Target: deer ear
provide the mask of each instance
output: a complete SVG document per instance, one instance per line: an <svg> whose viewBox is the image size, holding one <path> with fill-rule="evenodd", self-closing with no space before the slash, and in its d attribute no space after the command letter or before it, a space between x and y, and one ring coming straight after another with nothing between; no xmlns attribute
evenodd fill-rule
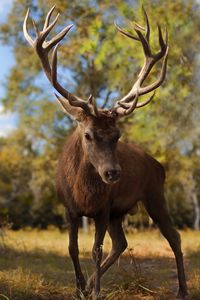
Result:
<svg viewBox="0 0 200 300"><path fill-rule="evenodd" d="M79 107L77 107L70 105L68 100L64 98L59 97L57 94L55 94L57 98L59 103L60 103L63 110L63 111L71 116L76 120L80 122L85 118L85 113L83 109Z"/></svg>

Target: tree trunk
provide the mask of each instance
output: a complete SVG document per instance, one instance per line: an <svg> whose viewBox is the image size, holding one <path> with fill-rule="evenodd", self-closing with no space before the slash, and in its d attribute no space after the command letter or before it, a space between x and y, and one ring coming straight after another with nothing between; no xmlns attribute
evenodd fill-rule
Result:
<svg viewBox="0 0 200 300"><path fill-rule="evenodd" d="M199 230L200 226L200 208L197 197L196 193L192 193L192 200L194 207L195 217L193 225L194 230Z"/></svg>
<svg viewBox="0 0 200 300"><path fill-rule="evenodd" d="M88 218L84 216L82 217L82 221L83 229L84 233L88 233Z"/></svg>

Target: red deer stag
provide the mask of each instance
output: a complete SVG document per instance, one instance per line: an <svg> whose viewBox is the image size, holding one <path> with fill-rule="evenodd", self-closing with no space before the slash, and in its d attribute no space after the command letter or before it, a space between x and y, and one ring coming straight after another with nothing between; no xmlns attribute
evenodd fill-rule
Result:
<svg viewBox="0 0 200 300"><path fill-rule="evenodd" d="M98 299L100 292L100 278L127 247L127 243L122 226L122 220L125 214L129 212L138 201L142 201L148 213L169 243L174 253L176 260L179 284L178 297L183 298L187 295L187 291L181 247L180 236L173 226L167 209L163 190L165 175L162 165L149 155L140 149L137 145L119 142L120 132L116 124L119 118L129 115L137 108L143 107L152 100L154 92L147 101L138 102L139 97L153 91L159 87L165 79L168 53L168 44L167 29L165 39L158 24L158 37L160 49L156 54L152 53L150 45L150 27L148 17L144 9L144 15L146 24L145 28L137 24L134 28L136 36L132 35L117 27L122 34L141 43L145 57L145 61L136 81L126 96L116 102L115 106L110 109L98 109L92 96L86 101L69 92L57 80L57 54L58 44L74 25L69 25L49 41L45 41L48 35L57 22L59 15L50 24L50 19L55 7L53 7L47 15L42 32L33 21L33 25L37 36L34 41L27 31L27 22L29 15L29 9L26 15L23 28L25 37L29 43L35 50L41 62L44 71L49 81L62 97L56 95L65 112L71 115L78 123L76 130L68 139L59 161L57 176L57 192L59 197L65 205L67 217L69 224L69 253L74 265L77 290L93 292L93 299ZM93 218L95 223L95 239L92 252L93 259L95 263L95 271L89 279L87 283L81 270L79 261L78 238L78 231L79 221L82 216ZM153 83L143 87L143 84L153 66L162 59L162 64L159 78ZM107 229L112 241L112 249L102 263L102 244ZM53 49L51 63L49 59L49 52Z"/></svg>

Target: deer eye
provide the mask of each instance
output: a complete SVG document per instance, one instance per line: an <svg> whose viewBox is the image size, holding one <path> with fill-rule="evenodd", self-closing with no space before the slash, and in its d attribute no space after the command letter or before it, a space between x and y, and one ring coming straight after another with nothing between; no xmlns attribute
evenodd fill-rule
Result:
<svg viewBox="0 0 200 300"><path fill-rule="evenodd" d="M117 136L113 138L113 142L116 143L118 142L119 136Z"/></svg>
<svg viewBox="0 0 200 300"><path fill-rule="evenodd" d="M85 136L86 140L91 141L92 141L92 139L91 135L87 132L86 131Z"/></svg>
<svg viewBox="0 0 200 300"><path fill-rule="evenodd" d="M117 135L113 137L112 141L115 143L117 143L120 137L120 134L117 134Z"/></svg>

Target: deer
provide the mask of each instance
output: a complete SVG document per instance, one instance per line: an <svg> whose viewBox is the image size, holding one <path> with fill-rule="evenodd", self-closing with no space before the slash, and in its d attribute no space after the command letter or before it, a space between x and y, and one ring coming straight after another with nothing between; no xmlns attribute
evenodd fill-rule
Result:
<svg viewBox="0 0 200 300"><path fill-rule="evenodd" d="M148 16L143 7L145 27L136 23L134 27L135 35L116 25L118 31L125 36L140 43L144 53L144 64L136 80L127 94L116 102L111 108L99 108L93 96L85 100L71 93L59 83L57 73L58 47L60 43L73 26L73 24L67 26L50 40L47 41L47 37L58 21L59 13L51 23L51 20L55 7L54 5L47 15L41 32L33 19L33 25L36 35L34 40L28 32L29 8L26 14L23 26L24 36L36 53L46 76L54 88L59 94L55 94L58 101L66 114L70 115L77 123L77 127L67 140L59 159L56 178L56 185L57 195L66 208L66 214L69 226L69 243L68 250L74 266L77 292L92 294L93 299L100 299L100 278L117 260L127 247L127 242L123 228L123 218L140 200L152 219L168 242L174 254L176 262L179 287L177 297L183 299L188 295L180 236L171 221L164 194L165 171L163 166L155 159L135 144L127 143L120 140L120 130L117 125L119 119L132 114L135 109L143 107L152 101L156 90L163 82L166 76L168 52L168 33L166 28L165 37L159 24L158 33L159 49L158 53L153 53L150 44L150 37L151 29ZM92 257L94 261L95 271L89 278L87 282L82 272L79 259L78 236L79 223L82 216L94 219L95 229L94 243L92 250ZM144 86L145 81L152 69L160 60L161 66L158 77L154 82ZM103 242L107 231L112 241L112 248L103 261ZM138 101L140 97L150 93L148 100ZM51 61L49 58L49 54L52 50Z"/></svg>

